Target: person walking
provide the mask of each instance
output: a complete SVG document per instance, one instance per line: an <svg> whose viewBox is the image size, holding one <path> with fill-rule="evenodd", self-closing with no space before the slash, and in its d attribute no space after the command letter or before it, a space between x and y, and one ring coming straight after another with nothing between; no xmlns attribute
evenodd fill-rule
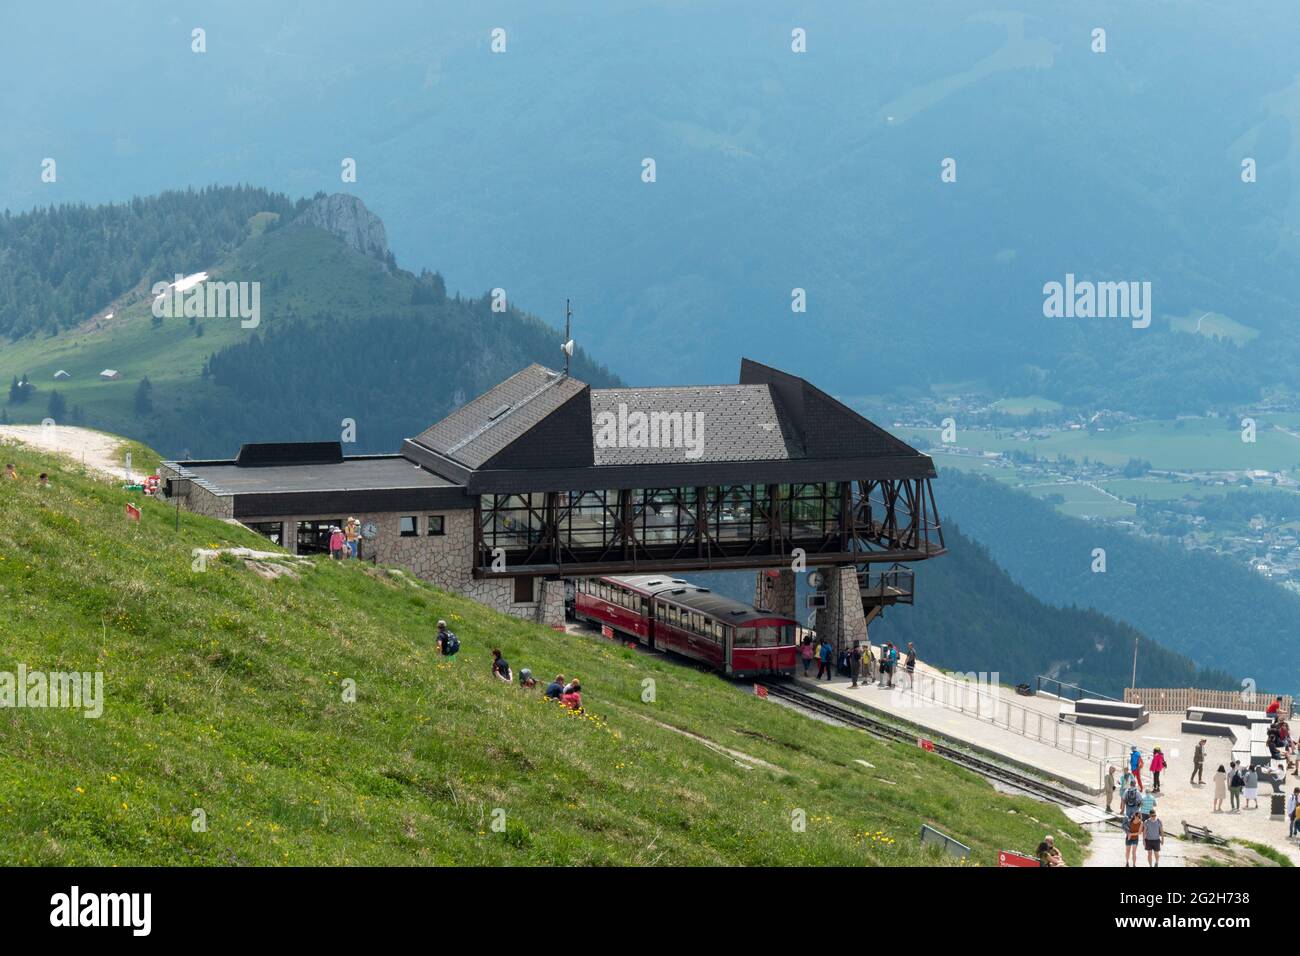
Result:
<svg viewBox="0 0 1300 956"><path fill-rule="evenodd" d="M1153 755L1150 767L1152 772L1153 782L1152 792L1156 793L1160 793L1161 788L1160 779L1160 774L1166 767L1166 761L1161 748L1157 746L1154 748Z"/></svg>
<svg viewBox="0 0 1300 956"><path fill-rule="evenodd" d="M1227 776L1224 766L1220 765L1213 778L1214 788L1213 812L1223 812L1222 804L1227 792Z"/></svg>
<svg viewBox="0 0 1300 956"><path fill-rule="evenodd" d="M1231 765L1231 770L1229 776L1230 812L1240 812L1241 793L1244 788L1243 774L1238 763L1234 761Z"/></svg>
<svg viewBox="0 0 1300 956"><path fill-rule="evenodd" d="M335 560L342 560L345 544L345 539L342 530L337 526L332 526L330 531L329 544L330 557Z"/></svg>
<svg viewBox="0 0 1300 956"><path fill-rule="evenodd" d="M1162 822L1158 817L1156 811L1152 808L1143 825L1145 847L1149 866L1159 867L1159 857L1164 838L1164 831Z"/></svg>
<svg viewBox="0 0 1300 956"><path fill-rule="evenodd" d="M1203 775L1205 755L1205 749L1206 741L1203 737L1195 747L1193 758L1193 769L1191 778L1189 782L1193 785L1204 785Z"/></svg>
<svg viewBox="0 0 1300 956"><path fill-rule="evenodd" d="M811 637L805 635L801 644L800 653L803 665L803 672L805 677L809 675L810 669L815 653L815 651Z"/></svg>
<svg viewBox="0 0 1300 956"><path fill-rule="evenodd" d="M818 666L817 679L821 679L824 673L827 681L832 680L833 668L833 658L834 650L829 638L823 638L819 651L818 658Z"/></svg>
<svg viewBox="0 0 1300 956"><path fill-rule="evenodd" d="M1138 860L1138 845L1141 838L1143 821L1137 813L1126 819L1125 826L1125 867L1136 867Z"/></svg>
<svg viewBox="0 0 1300 956"><path fill-rule="evenodd" d="M1144 789L1141 778L1141 770L1143 766L1143 759L1137 747L1132 745L1129 760L1129 768L1135 779L1138 789Z"/></svg>
<svg viewBox="0 0 1300 956"><path fill-rule="evenodd" d="M359 554L360 522L355 516L351 516L345 521L344 532L347 549L347 557L351 559L357 559Z"/></svg>
<svg viewBox="0 0 1300 956"><path fill-rule="evenodd" d="M907 645L908 650L905 660L905 667L909 681L909 688L914 686L914 677L917 660L916 650L913 643L909 641Z"/></svg>
<svg viewBox="0 0 1300 956"><path fill-rule="evenodd" d="M851 687L855 688L858 687L861 670L863 653L859 642L855 641L849 655L849 665L851 680Z"/></svg>
<svg viewBox="0 0 1300 956"><path fill-rule="evenodd" d="M1116 787L1116 778L1115 780L1116 769L1114 765L1109 765L1107 770L1104 782L1104 790L1107 814L1113 812L1112 808Z"/></svg>
<svg viewBox="0 0 1300 956"><path fill-rule="evenodd" d="M1122 800L1122 804L1125 824L1128 825L1134 815L1138 813L1141 803L1141 796L1137 788L1135 781L1130 780L1128 788L1124 792Z"/></svg>
<svg viewBox="0 0 1300 956"><path fill-rule="evenodd" d="M1244 787L1243 796L1245 804L1245 809L1252 809L1251 803L1255 804L1253 809L1258 809L1258 773L1253 765L1247 767L1243 776Z"/></svg>
<svg viewBox="0 0 1300 956"><path fill-rule="evenodd" d="M1288 822L1288 838L1294 838L1297 830L1297 817L1300 810L1300 787L1296 787L1287 798L1286 805L1286 815Z"/></svg>

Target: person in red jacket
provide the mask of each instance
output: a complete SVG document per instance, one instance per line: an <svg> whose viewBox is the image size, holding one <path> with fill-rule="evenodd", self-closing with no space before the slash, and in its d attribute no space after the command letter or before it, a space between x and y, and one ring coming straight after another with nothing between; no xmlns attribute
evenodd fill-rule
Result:
<svg viewBox="0 0 1300 956"><path fill-rule="evenodd" d="M576 678L565 687L564 692L561 696L561 702L572 710L580 710L582 706L581 687L580 683Z"/></svg>
<svg viewBox="0 0 1300 956"><path fill-rule="evenodd" d="M1166 768L1166 761L1164 756L1160 747L1155 747L1154 749L1150 767L1153 777L1153 784L1152 793L1158 793L1161 791L1160 778L1161 772Z"/></svg>

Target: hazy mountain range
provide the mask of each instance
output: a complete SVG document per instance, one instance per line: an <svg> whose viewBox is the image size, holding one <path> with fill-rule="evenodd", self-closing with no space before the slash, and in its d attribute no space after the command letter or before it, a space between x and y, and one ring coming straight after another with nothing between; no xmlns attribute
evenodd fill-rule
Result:
<svg viewBox="0 0 1300 956"><path fill-rule="evenodd" d="M1287 330L1300 289L1296 252L1299 90L1293 59L1300 25L1288 3L1254 4L1248 17L1227 1L1142 5L1103 2L1041 16L1037 3L935 2L928 12L848 3L493 3L454 9L397 1L362 19L342 0L269 6L241 0L193 12L153 0L122 9L85 4L72 31L53 8L10 9L0 43L8 81L1 89L0 191L13 210L67 200L118 200L189 184L250 181L294 195L353 190L381 217L406 268L436 268L470 295L498 287L555 325L567 295L575 300L578 338L625 378L670 383L729 380L740 352L808 376L837 393L872 394L924 384L975 381L1075 402L1168 412L1252 399L1273 383L1296 387L1300 348ZM1118 319L1045 319L1042 287L1069 274L1091 281L1150 281L1154 320L1145 330ZM1239 324L1232 341L1194 334L1196 316L1212 309ZM42 159L57 159L57 183L41 182ZM356 160L356 183L340 182L343 159ZM793 289L806 290L807 313L791 312ZM794 29L806 30L806 53L791 52ZM955 159L956 182L940 181L943 160ZM193 29L203 28L207 52L192 53ZM1256 161L1256 182L1241 181L1245 158ZM493 53L492 30L504 30L505 53ZM655 160L656 182L642 181L644 159ZM1106 52L1094 52L1096 28L1106 30Z"/></svg>

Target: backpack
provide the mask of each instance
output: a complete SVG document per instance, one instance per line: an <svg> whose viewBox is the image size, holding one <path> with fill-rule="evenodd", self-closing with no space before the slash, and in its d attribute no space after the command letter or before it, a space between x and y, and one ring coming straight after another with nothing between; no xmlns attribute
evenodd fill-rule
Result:
<svg viewBox="0 0 1300 956"><path fill-rule="evenodd" d="M1124 798L1125 805L1135 807L1139 805L1141 799L1136 788L1131 788L1126 791Z"/></svg>
<svg viewBox="0 0 1300 956"><path fill-rule="evenodd" d="M443 646L443 652L444 656L450 656L456 654L459 649L459 641L455 633L448 631L444 639Z"/></svg>

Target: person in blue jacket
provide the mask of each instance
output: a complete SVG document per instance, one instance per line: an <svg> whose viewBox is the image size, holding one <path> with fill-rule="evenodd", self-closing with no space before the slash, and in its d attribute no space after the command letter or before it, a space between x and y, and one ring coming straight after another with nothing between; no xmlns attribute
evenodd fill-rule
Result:
<svg viewBox="0 0 1300 956"><path fill-rule="evenodd" d="M818 666L817 679L819 679L825 674L826 679L829 681L832 675L833 647L828 637L823 639L818 654Z"/></svg>

